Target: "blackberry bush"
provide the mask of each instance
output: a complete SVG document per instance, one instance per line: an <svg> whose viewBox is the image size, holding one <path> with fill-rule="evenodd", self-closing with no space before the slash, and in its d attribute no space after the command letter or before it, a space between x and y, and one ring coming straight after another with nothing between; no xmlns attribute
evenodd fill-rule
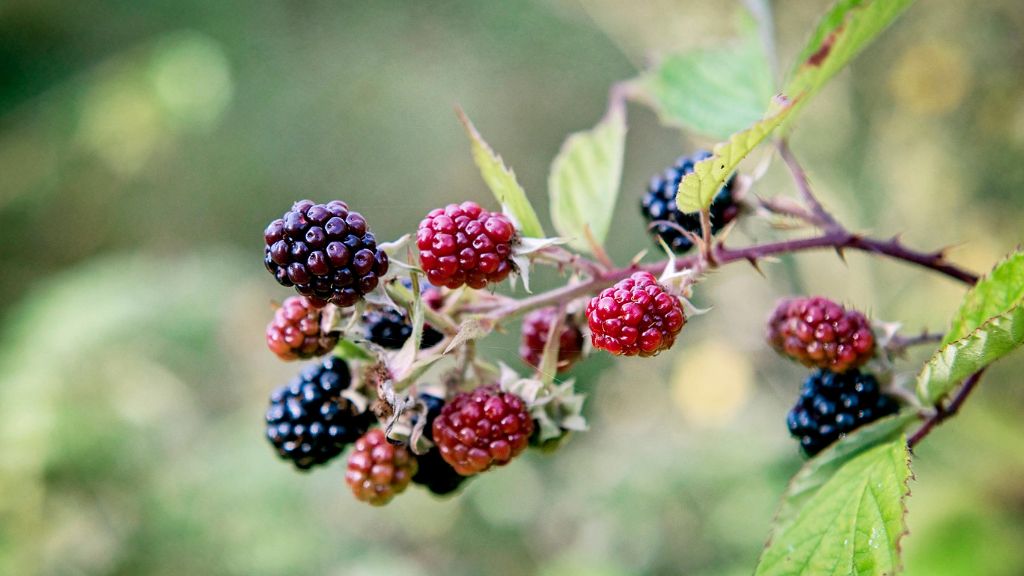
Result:
<svg viewBox="0 0 1024 576"><path fill-rule="evenodd" d="M804 382L798 402L787 415L787 423L790 433L798 439L805 455L813 456L839 438L870 422L897 412L899 407L898 402L893 398L880 392L879 385L875 377L855 369L844 373L837 373L826 370L817 370Z"/></svg>
<svg viewBox="0 0 1024 576"><path fill-rule="evenodd" d="M693 172L694 164L711 156L710 152L702 150L690 156L679 157L675 164L663 172L652 177L641 201L641 212L653 236L661 238L672 251L679 254L684 253L692 247L692 243L683 230L701 236L700 213L684 213L676 206L676 192L680 182L684 176ZM739 215L740 208L734 197L735 176L731 176L714 198L710 210L712 233L716 233Z"/></svg>
<svg viewBox="0 0 1024 576"><path fill-rule="evenodd" d="M278 388L270 395L270 404L266 414L266 436L281 458L292 462L297 468L305 470L313 466L326 463L338 455L364 432L374 420L372 414L360 412L354 404L342 396L342 392L351 385L351 376L347 364L339 358L329 357L320 362L309 366L287 385Z"/></svg>
<svg viewBox="0 0 1024 576"><path fill-rule="evenodd" d="M378 249L375 237L361 213L350 211L346 203L336 200L321 205L308 200L299 200L279 219L272 221L265 231L265 266L281 285L295 288L299 294L309 297L316 303L329 302L344 307L351 306L376 288L380 278L390 269L387 253Z"/></svg>

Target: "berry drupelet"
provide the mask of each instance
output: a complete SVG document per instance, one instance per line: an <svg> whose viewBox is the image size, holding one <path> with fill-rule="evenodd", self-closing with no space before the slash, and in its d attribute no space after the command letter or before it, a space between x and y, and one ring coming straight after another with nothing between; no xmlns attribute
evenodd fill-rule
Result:
<svg viewBox="0 0 1024 576"><path fill-rule="evenodd" d="M792 436L799 439L802 451L809 457L816 454L839 438L861 426L898 411L900 406L892 397L880 392L879 385L875 377L855 369L844 373L837 373L826 370L817 370L805 381L799 399L787 416L787 425Z"/></svg>
<svg viewBox="0 0 1024 576"><path fill-rule="evenodd" d="M593 346L616 355L633 356L652 356L670 348L686 322L685 315L679 298L669 293L649 272L636 272L629 277L604 290L587 304L586 312Z"/></svg>
<svg viewBox="0 0 1024 576"><path fill-rule="evenodd" d="M365 312L362 318L365 329L365 336L367 340L387 349L400 349L412 334L413 327L402 312L394 308L389 307ZM434 346L444 339L444 335L428 325L424 326L420 344L421 348L429 348Z"/></svg>
<svg viewBox="0 0 1024 576"><path fill-rule="evenodd" d="M461 204L452 204L432 211L420 222L417 234L417 245L420 252L420 264L431 284L455 289L464 285L477 289L484 288L487 284L501 282L513 271L512 256L512 245L515 235L515 229L511 220L503 214L482 209L478 204L466 201Z"/></svg>
<svg viewBox="0 0 1024 576"><path fill-rule="evenodd" d="M653 235L659 237L676 253L684 253L692 247L692 241L680 230L685 230L699 236L701 232L700 213L685 213L679 210L675 201L679 183L685 175L693 172L696 163L711 156L708 151L699 151L693 155L679 158L676 163L661 174L655 175L651 180L641 202L641 213L649 225ZM710 209L712 232L716 233L738 215L740 210L733 193L735 177L732 175L715 197Z"/></svg>
<svg viewBox="0 0 1024 576"><path fill-rule="evenodd" d="M330 356L321 362L307 367L292 382L275 390L270 397L270 404L266 414L266 435L282 459L290 460L298 469L305 469L327 462L342 452L346 446L358 438L375 421L371 412L359 413L355 405L340 395L351 384L350 369L342 359Z"/></svg>
<svg viewBox="0 0 1024 576"><path fill-rule="evenodd" d="M526 363L535 368L540 366L544 350L552 324L556 318L557 308L550 307L536 310L526 315L523 320L521 340L519 351L520 356ZM583 335L579 328L571 317L566 317L559 334L559 345L557 367L558 372L566 371L581 357L584 341Z"/></svg>
<svg viewBox="0 0 1024 576"><path fill-rule="evenodd" d="M279 219L272 221L265 231L265 265L278 282L285 286L293 286L302 295L309 297L315 305L327 301L342 307L352 306L364 295L375 289L381 277L387 272L389 265L387 254L377 247L376 240L362 215L349 209L345 203L337 200L320 205L308 200L299 200Z"/></svg>
<svg viewBox="0 0 1024 576"><path fill-rule="evenodd" d="M455 492L463 483L468 478L460 474L447 462L442 457L439 449L435 446L424 454L417 456L419 467L412 480L416 484L421 485L434 494L439 495L446 495ZM424 434L428 439L433 440L432 426L445 404L443 399L433 395L422 393L419 398L427 407Z"/></svg>
<svg viewBox="0 0 1024 576"><path fill-rule="evenodd" d="M875 341L870 324L866 317L858 311L844 309L841 305L821 297L784 299L778 304L768 323L767 340L776 351L797 361L804 365L839 372L861 367L873 357L875 349Z"/></svg>
<svg viewBox="0 0 1024 576"><path fill-rule="evenodd" d="M507 463L524 450L533 431L534 424L524 401L516 395L502 391L495 385L480 387L470 393L461 393L445 405L432 425L433 439L437 445L444 460L460 474L470 476Z"/></svg>
<svg viewBox="0 0 1024 576"><path fill-rule="evenodd" d="M354 449L349 457L345 478L357 499L375 506L385 505L406 489L417 469L417 461L406 447L393 445L388 442L383 431L379 429L372 429L355 442Z"/></svg>
<svg viewBox="0 0 1024 576"><path fill-rule="evenodd" d="M307 359L327 354L336 346L339 336L338 332L325 332L323 328L323 311L311 304L307 298L300 296L294 296L286 299L275 312L273 320L268 324L266 331L266 339L269 349L283 360Z"/></svg>

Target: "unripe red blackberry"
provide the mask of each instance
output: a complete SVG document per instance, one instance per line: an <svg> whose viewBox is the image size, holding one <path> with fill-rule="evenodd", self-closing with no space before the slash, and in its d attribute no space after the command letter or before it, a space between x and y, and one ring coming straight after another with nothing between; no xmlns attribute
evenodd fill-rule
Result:
<svg viewBox="0 0 1024 576"><path fill-rule="evenodd" d="M352 306L364 295L374 290L389 266L387 254L377 247L376 240L362 215L349 209L345 203L337 200L322 204L316 204L309 200L299 200L280 218L270 223L265 232L265 265L278 282L285 286L294 286L299 293L316 301L328 301L342 307Z"/></svg>
<svg viewBox="0 0 1024 576"><path fill-rule="evenodd" d="M515 229L511 220L503 214L485 210L475 203L466 201L461 204L453 204L433 210L420 222L417 234L417 243L420 253L420 264L430 282L436 286L455 288L465 285L478 289L503 280L513 271L512 256L512 243L515 236Z"/></svg>
<svg viewBox="0 0 1024 576"><path fill-rule="evenodd" d="M838 439L859 427L885 416L898 412L899 406L895 399L881 392L877 381L871 374L863 374L858 370L854 369L841 374L819 369L805 380L799 400L787 416L787 425L792 436L799 439L803 452L808 456L813 456Z"/></svg>
<svg viewBox="0 0 1024 576"><path fill-rule="evenodd" d="M275 390L270 397L270 405L266 413L266 436L282 458L290 461L301 470L327 462L341 453L348 444L356 440L375 421L371 412L359 412L355 405L341 395L350 384L350 372L346 363L340 358L328 357L321 362L307 367L290 383Z"/></svg>
<svg viewBox="0 0 1024 576"><path fill-rule="evenodd" d="M503 466L524 450L533 431L534 424L524 401L516 395L501 391L496 385L480 387L470 393L461 393L446 404L432 426L433 438L439 449L442 457L461 475L470 476L487 470L493 466Z"/></svg>
<svg viewBox="0 0 1024 576"><path fill-rule="evenodd" d="M520 356L528 365L539 368L541 361L552 323L556 320L557 308L550 307L536 310L526 315L523 320L521 340L519 351ZM584 341L584 337L579 328L571 317L566 317L559 334L559 344L557 370L561 372L569 369L581 357Z"/></svg>
<svg viewBox="0 0 1024 576"><path fill-rule="evenodd" d="M357 499L375 506L385 505L406 489L417 469L417 461L406 447L390 444L383 431L378 428L369 431L355 442L354 449L349 456L345 478Z"/></svg>
<svg viewBox="0 0 1024 576"><path fill-rule="evenodd" d="M456 491L468 478L460 474L441 456L439 448L435 446L422 455L417 456L418 470L412 479L413 483L423 486L432 493L438 495L446 495ZM418 398L424 402L427 408L424 435L433 442L433 423L439 415L445 404L444 399L430 394L421 393ZM414 426L418 417L413 420Z"/></svg>
<svg viewBox="0 0 1024 576"><path fill-rule="evenodd" d="M673 166L652 178L641 202L641 212L647 223L651 225L650 230L653 235L660 238L676 253L684 253L692 247L692 241L680 230L685 230L700 236L701 226L699 213L685 213L679 210L676 203L676 195L680 181L685 175L693 172L696 163L711 156L710 152L701 150L691 156L680 157ZM734 176L731 177L716 195L710 208L712 233L716 233L739 214L739 207L733 195Z"/></svg>
<svg viewBox="0 0 1024 576"><path fill-rule="evenodd" d="M842 372L862 366L872 358L875 348L875 341L869 321L863 314L855 310L848 311L838 304L822 297L784 299L779 302L768 323L767 340L776 351L807 366L821 368L836 372Z"/></svg>
<svg viewBox="0 0 1024 576"><path fill-rule="evenodd" d="M593 346L616 355L633 356L653 356L671 347L686 321L685 315L679 298L669 293L649 272L636 272L629 277L604 290L587 304L586 312Z"/></svg>
<svg viewBox="0 0 1024 576"><path fill-rule="evenodd" d="M339 336L338 332L324 332L323 327L323 310L314 306L303 296L294 296L286 299L275 312L273 320L267 325L266 338L269 349L283 360L306 359L327 354L336 346Z"/></svg>

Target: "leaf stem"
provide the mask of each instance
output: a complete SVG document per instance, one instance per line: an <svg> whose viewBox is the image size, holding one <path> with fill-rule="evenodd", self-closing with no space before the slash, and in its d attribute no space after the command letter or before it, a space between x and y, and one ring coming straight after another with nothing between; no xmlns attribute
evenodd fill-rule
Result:
<svg viewBox="0 0 1024 576"><path fill-rule="evenodd" d="M934 411L914 433L907 440L908 449L912 450L925 438L931 433L934 428L946 420L956 415L961 407L968 397L977 386L985 370L982 369L968 377L948 405L937 404Z"/></svg>

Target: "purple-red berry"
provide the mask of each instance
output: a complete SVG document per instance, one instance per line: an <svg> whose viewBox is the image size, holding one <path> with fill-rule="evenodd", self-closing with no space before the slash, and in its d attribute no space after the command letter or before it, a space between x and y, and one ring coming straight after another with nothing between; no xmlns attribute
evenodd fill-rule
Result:
<svg viewBox="0 0 1024 576"><path fill-rule="evenodd" d="M551 328L556 318L557 310L550 307L536 310L524 316L519 353L522 359L529 365L535 368L539 368ZM559 372L567 370L581 357L584 341L584 336L572 318L567 316L559 332L559 344L557 366Z"/></svg>
<svg viewBox="0 0 1024 576"><path fill-rule="evenodd" d="M679 298L669 292L649 272L636 272L629 277L604 290L589 301L586 311L593 346L617 355L632 356L653 356L671 347L686 321L685 315Z"/></svg>
<svg viewBox="0 0 1024 576"><path fill-rule="evenodd" d="M516 395L501 391L496 385L479 387L470 393L461 393L445 405L432 425L433 439L445 461L461 475L470 476L487 470L493 466L505 465L525 449L534 428L534 424L524 401Z"/></svg>
<svg viewBox="0 0 1024 576"><path fill-rule="evenodd" d="M379 429L372 429L356 441L353 452L349 456L345 478L357 499L379 507L386 504L406 489L417 470L417 461L407 448L389 443L383 431Z"/></svg>
<svg viewBox="0 0 1024 576"><path fill-rule="evenodd" d="M269 349L283 360L306 359L327 354L336 346L339 336L338 332L325 332L323 326L323 310L313 305L306 297L294 296L286 299L275 312L273 320L268 324L266 331L266 339Z"/></svg>
<svg viewBox="0 0 1024 576"><path fill-rule="evenodd" d="M282 286L293 286L299 294L309 297L314 304L330 302L342 307L352 306L366 294L374 290L389 267L388 255L377 247L376 240L363 216L349 209L346 203L336 200L321 205L308 200L299 200L279 219L272 221L265 230L265 266Z"/></svg>
<svg viewBox="0 0 1024 576"><path fill-rule="evenodd" d="M875 349L875 339L868 319L857 310L846 310L843 306L822 297L784 299L778 304L768 323L767 340L776 351L797 361L806 366L825 369L835 372L843 372L862 366L873 357Z"/></svg>
<svg viewBox="0 0 1024 576"><path fill-rule="evenodd" d="M464 285L477 289L484 288L487 284L501 282L513 271L512 256L512 242L515 236L515 229L511 220L503 214L485 210L475 203L466 201L461 204L453 204L433 210L420 222L417 234L417 244L420 254L420 264L431 284L455 289Z"/></svg>

